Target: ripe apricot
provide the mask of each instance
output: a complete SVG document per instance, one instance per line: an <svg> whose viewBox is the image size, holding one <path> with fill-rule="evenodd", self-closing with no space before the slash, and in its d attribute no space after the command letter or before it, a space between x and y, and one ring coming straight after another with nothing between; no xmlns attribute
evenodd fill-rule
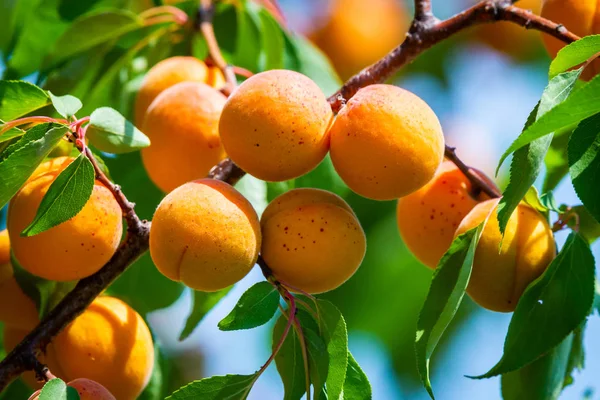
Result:
<svg viewBox="0 0 600 400"><path fill-rule="evenodd" d="M332 193L316 189L295 189L276 198L266 208L261 219L263 238L261 254L276 278L289 285L292 290L300 290L310 293L322 293L335 289L351 277L359 267L364 257L366 249L366 238L359 221L345 201Z"/></svg>
<svg viewBox="0 0 600 400"><path fill-rule="evenodd" d="M345 80L366 66L375 62L384 56L401 42L408 30L409 24L408 12L400 1L394 0L335 0L332 5L329 17L324 26L310 36L314 42L328 55L336 69Z"/></svg>
<svg viewBox="0 0 600 400"><path fill-rule="evenodd" d="M254 265L257 259L261 241L260 227L257 214L248 201L234 188L223 182L210 179L202 179L184 184L167 195L160 203L154 215L150 236L150 254L157 268L170 279L181 282L194 289L209 292L220 290L235 283L244 277Z"/></svg>
<svg viewBox="0 0 600 400"><path fill-rule="evenodd" d="M492 48L516 59L523 59L530 58L536 54L536 50L540 45L539 32L532 30L525 29L517 24L505 21L501 21L491 24L487 24L480 26L473 31L477 39ZM542 0L519 0L514 6L530 11L539 16ZM479 0L471 0L474 5Z"/></svg>
<svg viewBox="0 0 600 400"><path fill-rule="evenodd" d="M224 108L219 125L219 130L224 148L231 159L248 173L260 179L270 181L281 181L295 178L308 172L317 166L326 155L329 145L329 136L327 132L331 122L333 114L325 96L312 80L298 72L282 70L271 70L253 76L240 85L229 98Z"/></svg>
<svg viewBox="0 0 600 400"><path fill-rule="evenodd" d="M226 80L223 74L219 68L214 66L208 67L206 83L210 86L218 90L224 87L226 83Z"/></svg>
<svg viewBox="0 0 600 400"><path fill-rule="evenodd" d="M33 220L44 196L52 183L68 164L68 158L58 158L43 164L36 170L38 174L33 176L10 201L7 220L12 249L16 258L24 269L33 274L49 280L66 281L84 278L96 272L111 258L118 246L122 235L122 211L110 191L98 181L95 183L91 197L80 212L69 220L37 235L23 238L20 234Z"/></svg>
<svg viewBox="0 0 600 400"><path fill-rule="evenodd" d="M102 385L120 400L135 400L148 383L154 364L154 348L151 333L141 316L124 302L116 298L105 296L101 296L94 300L87 309L61 332L53 341L54 348L61 378L67 381L83 377L93 380Z"/></svg>
<svg viewBox="0 0 600 400"><path fill-rule="evenodd" d="M443 159L444 151L444 139L440 124L435 114L424 101L410 92L392 85L379 84L368 86L358 91L340 111L331 128L331 156L335 169L347 185L355 192L365 197L377 200L389 200L407 195L417 190L431 180Z"/></svg>
<svg viewBox="0 0 600 400"><path fill-rule="evenodd" d="M92 380L84 378L79 378L67 383L67 385L77 390L80 400L117 400L105 387L98 383ZM28 400L35 400L39 399L39 396L42 390L37 390Z"/></svg>
<svg viewBox="0 0 600 400"><path fill-rule="evenodd" d="M581 37L600 33L600 8L597 0L543 0L541 15L544 17L562 25L575 34ZM545 46L550 56L554 58L560 49L562 49L566 44L558 39L546 34L543 38ZM588 80L592 78L600 72L600 61L597 60L588 66L582 75L583 79Z"/></svg>
<svg viewBox="0 0 600 400"><path fill-rule="evenodd" d="M472 197L472 185L465 175L451 161L444 161L433 179L419 190L398 200L397 209L397 222L402 239L408 248L417 259L430 268L435 269L440 259L448 249L454 237L454 233L465 215L485 196L480 195L476 198Z"/></svg>
<svg viewBox="0 0 600 400"><path fill-rule="evenodd" d="M209 75L209 69L204 62L193 57L187 56L174 56L161 61L152 67L145 76L137 95L135 105L135 125L139 127L143 127L143 120L146 112L150 105L161 92L178 83L188 81L206 83Z"/></svg>
<svg viewBox="0 0 600 400"><path fill-rule="evenodd" d="M476 249L472 272L467 292L473 300L483 307L494 311L505 312L514 311L518 301L527 286L543 273L555 256L556 250L552 232L546 220L534 209L524 204L520 204L509 219L503 239L500 232L496 214L499 199L491 199L476 205L465 217L456 231L457 236L479 225L490 214Z"/></svg>
<svg viewBox="0 0 600 400"><path fill-rule="evenodd" d="M142 131L151 139L151 145L141 151L143 164L153 182L162 190L167 193L186 182L205 177L213 166L226 156L222 146L218 131L218 121L227 97L204 83L184 82L175 85L162 92L151 105L146 114Z"/></svg>

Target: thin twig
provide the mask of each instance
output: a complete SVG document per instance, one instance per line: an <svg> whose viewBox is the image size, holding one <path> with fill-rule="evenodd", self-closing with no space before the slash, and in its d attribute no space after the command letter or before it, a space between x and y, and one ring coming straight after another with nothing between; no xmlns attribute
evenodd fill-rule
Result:
<svg viewBox="0 0 600 400"><path fill-rule="evenodd" d="M492 198L496 198L501 197L501 193L497 186L490 182L492 181L487 181L480 176L474 169L466 165L456 154L456 148L446 145L445 150L445 157L454 163L457 167L470 181L474 186L482 191Z"/></svg>

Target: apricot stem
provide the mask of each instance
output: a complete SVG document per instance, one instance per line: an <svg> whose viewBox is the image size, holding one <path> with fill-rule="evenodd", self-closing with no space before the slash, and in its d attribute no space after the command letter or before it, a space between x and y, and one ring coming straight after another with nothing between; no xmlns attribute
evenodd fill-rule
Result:
<svg viewBox="0 0 600 400"><path fill-rule="evenodd" d="M453 162L459 169L471 182L475 187L480 189L489 196L493 198L501 197L501 192L496 186L489 183L483 179L476 173L474 169L468 166L461 160L460 160L456 154L456 148L446 145L445 150L445 157L449 160Z"/></svg>

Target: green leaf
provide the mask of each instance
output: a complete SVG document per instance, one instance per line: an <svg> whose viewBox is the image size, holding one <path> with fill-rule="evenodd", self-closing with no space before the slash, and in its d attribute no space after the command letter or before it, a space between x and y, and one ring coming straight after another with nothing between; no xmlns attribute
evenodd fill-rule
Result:
<svg viewBox="0 0 600 400"><path fill-rule="evenodd" d="M23 81L10 81L2 80L0 83L0 120L9 121L16 119L50 104L50 100L46 92L40 88L30 83Z"/></svg>
<svg viewBox="0 0 600 400"><path fill-rule="evenodd" d="M317 400L321 397L321 393L327 380L329 363L328 349L318 333L309 328L302 326L302 333L306 343L309 359L309 369L310 377L314 390L314 399Z"/></svg>
<svg viewBox="0 0 600 400"><path fill-rule="evenodd" d="M554 135L544 161L546 169L546 173L542 188L542 192L547 192L555 189L569 171L567 147L572 131L568 129L567 131L559 132Z"/></svg>
<svg viewBox="0 0 600 400"><path fill-rule="evenodd" d="M584 337L584 332L586 325L585 321L581 326L576 329L572 334L572 345L570 351L567 366L564 377L563 387L571 385L574 381L573 372L583 370L585 362ZM565 340L569 340L570 336Z"/></svg>
<svg viewBox="0 0 600 400"><path fill-rule="evenodd" d="M47 382L42 388L39 396L39 400L79 400L80 397L76 389L67 386L65 382L58 378L54 378Z"/></svg>
<svg viewBox="0 0 600 400"><path fill-rule="evenodd" d="M301 188L301 187L318 188L334 192L335 193L342 197L348 194L350 191L348 187L339 176L335 170L329 153L322 162L314 169L308 173L300 177L295 179L294 187Z"/></svg>
<svg viewBox="0 0 600 400"><path fill-rule="evenodd" d="M290 190L295 188L295 180L287 180L289 181L277 182L266 182L267 194L267 201L270 202L277 197L282 194Z"/></svg>
<svg viewBox="0 0 600 400"><path fill-rule="evenodd" d="M275 358L276 366L284 387L284 396L283 400L298 400L306 393L306 381L304 368L303 355L297 333L294 329L291 329L282 346ZM275 346L279 341L282 336L287 323L286 317L282 315L278 319L273 330L273 346Z"/></svg>
<svg viewBox="0 0 600 400"><path fill-rule="evenodd" d="M550 64L549 73L550 78L581 64L585 62L596 54L600 52L600 35L589 35L591 36L586 36L562 48Z"/></svg>
<svg viewBox="0 0 600 400"><path fill-rule="evenodd" d="M570 174L573 186L578 196L593 217L600 222L600 187L598 184L598 172L600 169L600 113L580 123L571 136L568 148L568 154L570 170Z"/></svg>
<svg viewBox="0 0 600 400"><path fill-rule="evenodd" d="M317 303L319 311L319 325L322 337L327 348L327 352L329 356L329 365L326 383L327 387L327 394L329 399L339 399L344 388L344 383L346 379L346 371L348 367L348 340L346 324L344 319L338 308L332 303L326 300L318 300Z"/></svg>
<svg viewBox="0 0 600 400"><path fill-rule="evenodd" d="M80 100L75 97L70 95L58 96L53 95L49 90L48 93L54 107L59 114L65 118L70 118L76 114L83 106Z"/></svg>
<svg viewBox="0 0 600 400"><path fill-rule="evenodd" d="M89 199L93 191L95 179L95 174L93 166L87 157L82 152L78 157L69 164L57 177L52 183L43 198L40 204L35 217L29 226L28 226L21 232L21 236L30 237L36 235L67 221L77 215L85 205Z"/></svg>
<svg viewBox="0 0 600 400"><path fill-rule="evenodd" d="M31 394L32 390L28 385L24 383L22 379L14 379L0 394L0 400L7 400L24 399L28 398Z"/></svg>
<svg viewBox="0 0 600 400"><path fill-rule="evenodd" d="M87 136L94 145L102 151L110 153L119 154L133 151L150 146L150 140L130 122L117 111L109 107L103 107L95 110L90 117L90 123L87 129Z"/></svg>
<svg viewBox="0 0 600 400"><path fill-rule="evenodd" d="M568 226L575 230L578 220L579 222L579 233L587 239L590 244L600 237L600 223L594 219L594 218L584 206L580 205L572 208L573 213L577 214L578 218L573 218L568 221Z"/></svg>
<svg viewBox="0 0 600 400"><path fill-rule="evenodd" d="M210 292L192 291L193 297L192 309L186 320L186 324L179 337L180 342L181 341L187 338L199 324L207 313L218 304L221 299L231 290L231 287L215 292Z"/></svg>
<svg viewBox="0 0 600 400"><path fill-rule="evenodd" d="M12 128L7 131L1 134L0 135L0 143L3 143L22 136L25 134L25 131L21 129L17 128ZM4 124L4 123L1 119L0 122L0 129L2 128L2 124Z"/></svg>
<svg viewBox="0 0 600 400"><path fill-rule="evenodd" d="M511 162L510 179L508 184L499 203L497 212L500 230L503 234L510 217L529 189L535 182L541 170L547 152L554 136L550 134L531 142L516 151ZM530 115L525 125L524 132L553 108L567 99L579 77L581 70L562 73L552 79L544 91L539 104Z"/></svg>
<svg viewBox="0 0 600 400"><path fill-rule="evenodd" d="M535 186L531 186L525 195L523 201L533 208L542 213L548 212L548 208L543 204L541 200L538 192Z"/></svg>
<svg viewBox="0 0 600 400"><path fill-rule="evenodd" d="M244 2L236 5L237 27L236 51L233 58L235 65L245 68L251 71L259 71L259 57L261 48L260 29L259 30L260 22L256 15L258 6L250 2ZM256 11L252 12L253 8Z"/></svg>
<svg viewBox="0 0 600 400"><path fill-rule="evenodd" d="M372 390L368 378L350 352L348 352L348 363L345 382L344 383L343 392L344 400L372 400Z"/></svg>
<svg viewBox="0 0 600 400"><path fill-rule="evenodd" d="M154 364L150 380L144 389L142 393L138 396L137 400L162 400L170 393L169 386L173 377L173 368L172 361L164 354L159 340L155 340L154 345L154 351L155 355Z"/></svg>
<svg viewBox="0 0 600 400"><path fill-rule="evenodd" d="M76 19L62 35L56 41L51 51L47 56L44 62L44 70L55 66L78 54L91 49L96 46L112 40L132 31L143 27L143 22L141 18L130 11L124 10L113 9L109 10L101 10L86 14Z"/></svg>
<svg viewBox="0 0 600 400"><path fill-rule="evenodd" d="M477 227L470 230L455 238L449 249L444 255L434 273L428 294L419 316L415 342L417 361L417 366L423 385L433 399L434 397L429 376L430 372L429 365L431 356L439 340L456 313L460 305L469 281L476 247L487 219Z"/></svg>
<svg viewBox="0 0 600 400"><path fill-rule="evenodd" d="M276 288L268 282L265 281L257 283L248 289L241 297L231 312L219 322L218 326L220 330L225 331L251 329L266 324L274 315L278 309L279 301L279 294Z"/></svg>
<svg viewBox="0 0 600 400"><path fill-rule="evenodd" d="M488 372L475 378L485 378L514 371L536 360L556 346L582 323L591 310L594 299L594 258L586 241L578 233L571 233L562 249L541 277L527 288L518 303L510 323L504 347L504 353L500 361Z"/></svg>
<svg viewBox="0 0 600 400"><path fill-rule="evenodd" d="M166 400L193 400L197 399L208 400L242 400L246 399L252 387L258 376L255 374L250 375L237 375L215 376L197 381L195 381L179 389L166 398Z"/></svg>
<svg viewBox="0 0 600 400"><path fill-rule="evenodd" d="M537 139L559 130L566 129L595 114L600 112L600 76L596 76L589 82L580 88L576 90L564 101L553 108L538 119L529 127L514 141L501 157L498 168L499 168L507 157L512 153Z"/></svg>
<svg viewBox="0 0 600 400"><path fill-rule="evenodd" d="M284 34L278 23L268 11L263 8L261 8L258 14L261 24L261 36L264 58L264 70L279 69L284 68L284 58L283 60L285 44L284 39Z"/></svg>
<svg viewBox="0 0 600 400"><path fill-rule="evenodd" d="M7 148L4 152L0 154L0 175L2 178L0 181L0 207L4 206L22 186L37 167L57 144L66 133L68 128L64 126L56 124L41 124L32 128L16 143Z"/></svg>
<svg viewBox="0 0 600 400"><path fill-rule="evenodd" d="M526 366L513 372L502 375L501 380L502 399L506 400L557 400L562 390L564 378L567 371L568 361L572 346L573 340L573 335L569 335L556 347L551 350L541 358Z"/></svg>

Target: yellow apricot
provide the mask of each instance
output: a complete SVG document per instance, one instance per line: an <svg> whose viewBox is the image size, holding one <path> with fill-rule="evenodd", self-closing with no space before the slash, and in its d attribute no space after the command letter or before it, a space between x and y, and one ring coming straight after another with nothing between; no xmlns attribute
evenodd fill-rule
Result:
<svg viewBox="0 0 600 400"><path fill-rule="evenodd" d="M143 164L153 182L164 192L168 192L185 183L196 179L205 177L213 166L226 157L218 132L218 121L227 97L204 83L184 82L175 85L162 92L151 105L144 120L143 131L151 139L151 145L141 151Z"/></svg>
<svg viewBox="0 0 600 400"><path fill-rule="evenodd" d="M581 37L600 33L600 3L596 0L543 0L541 15L544 17L562 25L575 34ZM543 38L545 46L550 56L554 58L560 49L561 49L567 44L547 34L544 34ZM600 72L600 61L597 60L588 66L582 75L583 79L588 80L592 78Z"/></svg>
<svg viewBox="0 0 600 400"><path fill-rule="evenodd" d="M59 334L53 341L57 361L61 372L58 376L68 381L84 377L95 381L102 385L120 400L134 400L143 390L149 381L154 364L154 348L151 333L141 316L124 302L114 297L101 296L94 300L88 308Z"/></svg>
<svg viewBox="0 0 600 400"><path fill-rule="evenodd" d="M271 70L253 76L240 85L232 94L225 105L219 124L219 130L224 147L229 157L245 171L260 179L270 181L281 181L295 178L308 172L317 166L324 158L329 148L329 136L327 132L331 122L333 114L325 96L311 79L297 72L282 70Z"/></svg>
<svg viewBox="0 0 600 400"><path fill-rule="evenodd" d="M435 114L424 101L412 93L395 86L383 84L369 85L358 91L339 112L331 128L331 156L335 169L347 185L355 192L362 196L377 200L389 200L407 195L417 190L430 181L443 159L444 151L444 138L440 124Z"/></svg>
<svg viewBox="0 0 600 400"><path fill-rule="evenodd" d="M0 265L2 265L10 262L10 241L8 232L5 228L4 230L0 231Z"/></svg>
<svg viewBox="0 0 600 400"><path fill-rule="evenodd" d="M476 205L463 220L456 231L457 236L479 225L490 214L476 249L472 272L467 292L473 300L483 307L494 311L505 312L514 311L518 301L527 286L543 273L555 256L556 250L552 232L546 220L535 210L524 204L519 205L509 220L502 239L496 215L496 210L499 200L491 199Z"/></svg>
<svg viewBox="0 0 600 400"><path fill-rule="evenodd" d="M193 57L185 56L174 56L161 61L152 67L145 76L137 95L135 105L135 125L139 127L143 127L143 120L146 112L150 105L161 92L178 83L188 81L206 83L210 71L204 62Z"/></svg>
<svg viewBox="0 0 600 400"><path fill-rule="evenodd" d="M203 179L184 184L167 195L160 203L154 215L150 235L150 254L157 268L169 279L182 282L193 289L209 292L220 290L239 281L251 270L257 259L261 241L260 227L257 215L249 202L234 188L223 182L210 179Z"/></svg>
<svg viewBox="0 0 600 400"><path fill-rule="evenodd" d="M208 68L206 83L210 86L218 90L224 87L226 83L226 80L221 70L218 67L212 66Z"/></svg>
<svg viewBox="0 0 600 400"><path fill-rule="evenodd" d="M8 352L13 350L25 337L29 333L30 329L25 330L15 327L6 325L4 328L3 335L3 343L4 349ZM62 372L56 360L56 354L53 343L50 343L46 348L46 353L39 354L38 358L41 363L46 364L51 372L55 375L59 377L63 376ZM23 381L30 387L34 389L38 389L42 387L43 383L38 381L33 371L27 371L20 376Z"/></svg>
<svg viewBox="0 0 600 400"><path fill-rule="evenodd" d="M435 269L440 259L448 249L454 237L454 233L465 215L481 200L481 195L474 199L471 194L472 185L465 175L451 161L444 161L432 180L416 192L399 199L397 207L397 222L401 236L407 247L417 259L430 268Z"/></svg>
<svg viewBox="0 0 600 400"><path fill-rule="evenodd" d="M314 42L328 55L336 69L345 80L368 65L374 63L384 56L402 41L409 27L408 13L402 2L395 0L334 0L331 9L330 16L324 26L311 36Z"/></svg>
<svg viewBox="0 0 600 400"><path fill-rule="evenodd" d="M122 211L110 191L98 181L95 183L91 197L80 212L69 220L37 235L29 237L23 237L19 234L32 222L43 198L52 183L68 163L63 159L58 158L38 167L39 171L47 170L31 178L11 200L8 208L7 224L14 255L24 269L33 274L49 280L66 281L81 279L95 273L111 258L118 246L122 235Z"/></svg>
<svg viewBox="0 0 600 400"><path fill-rule="evenodd" d="M315 189L295 189L273 200L266 209L261 220L263 239L261 254L276 278L294 290L299 290L311 293L322 293L335 289L351 277L359 267L364 257L366 249L366 238L359 221L346 203L334 194Z"/></svg>
<svg viewBox="0 0 600 400"><path fill-rule="evenodd" d="M517 59L531 58L540 44L539 33L533 30L529 30L511 22L501 21L491 24L487 24L477 27L473 32L476 38L495 50L511 56ZM541 0L519 0L514 6L530 11L538 16L541 8ZM470 0L474 5L479 0Z"/></svg>
<svg viewBox="0 0 600 400"><path fill-rule="evenodd" d="M68 383L67 385L77 390L80 400L117 400L105 387L98 383L92 380L83 378L78 378ZM41 390L37 390L28 400L38 400Z"/></svg>

